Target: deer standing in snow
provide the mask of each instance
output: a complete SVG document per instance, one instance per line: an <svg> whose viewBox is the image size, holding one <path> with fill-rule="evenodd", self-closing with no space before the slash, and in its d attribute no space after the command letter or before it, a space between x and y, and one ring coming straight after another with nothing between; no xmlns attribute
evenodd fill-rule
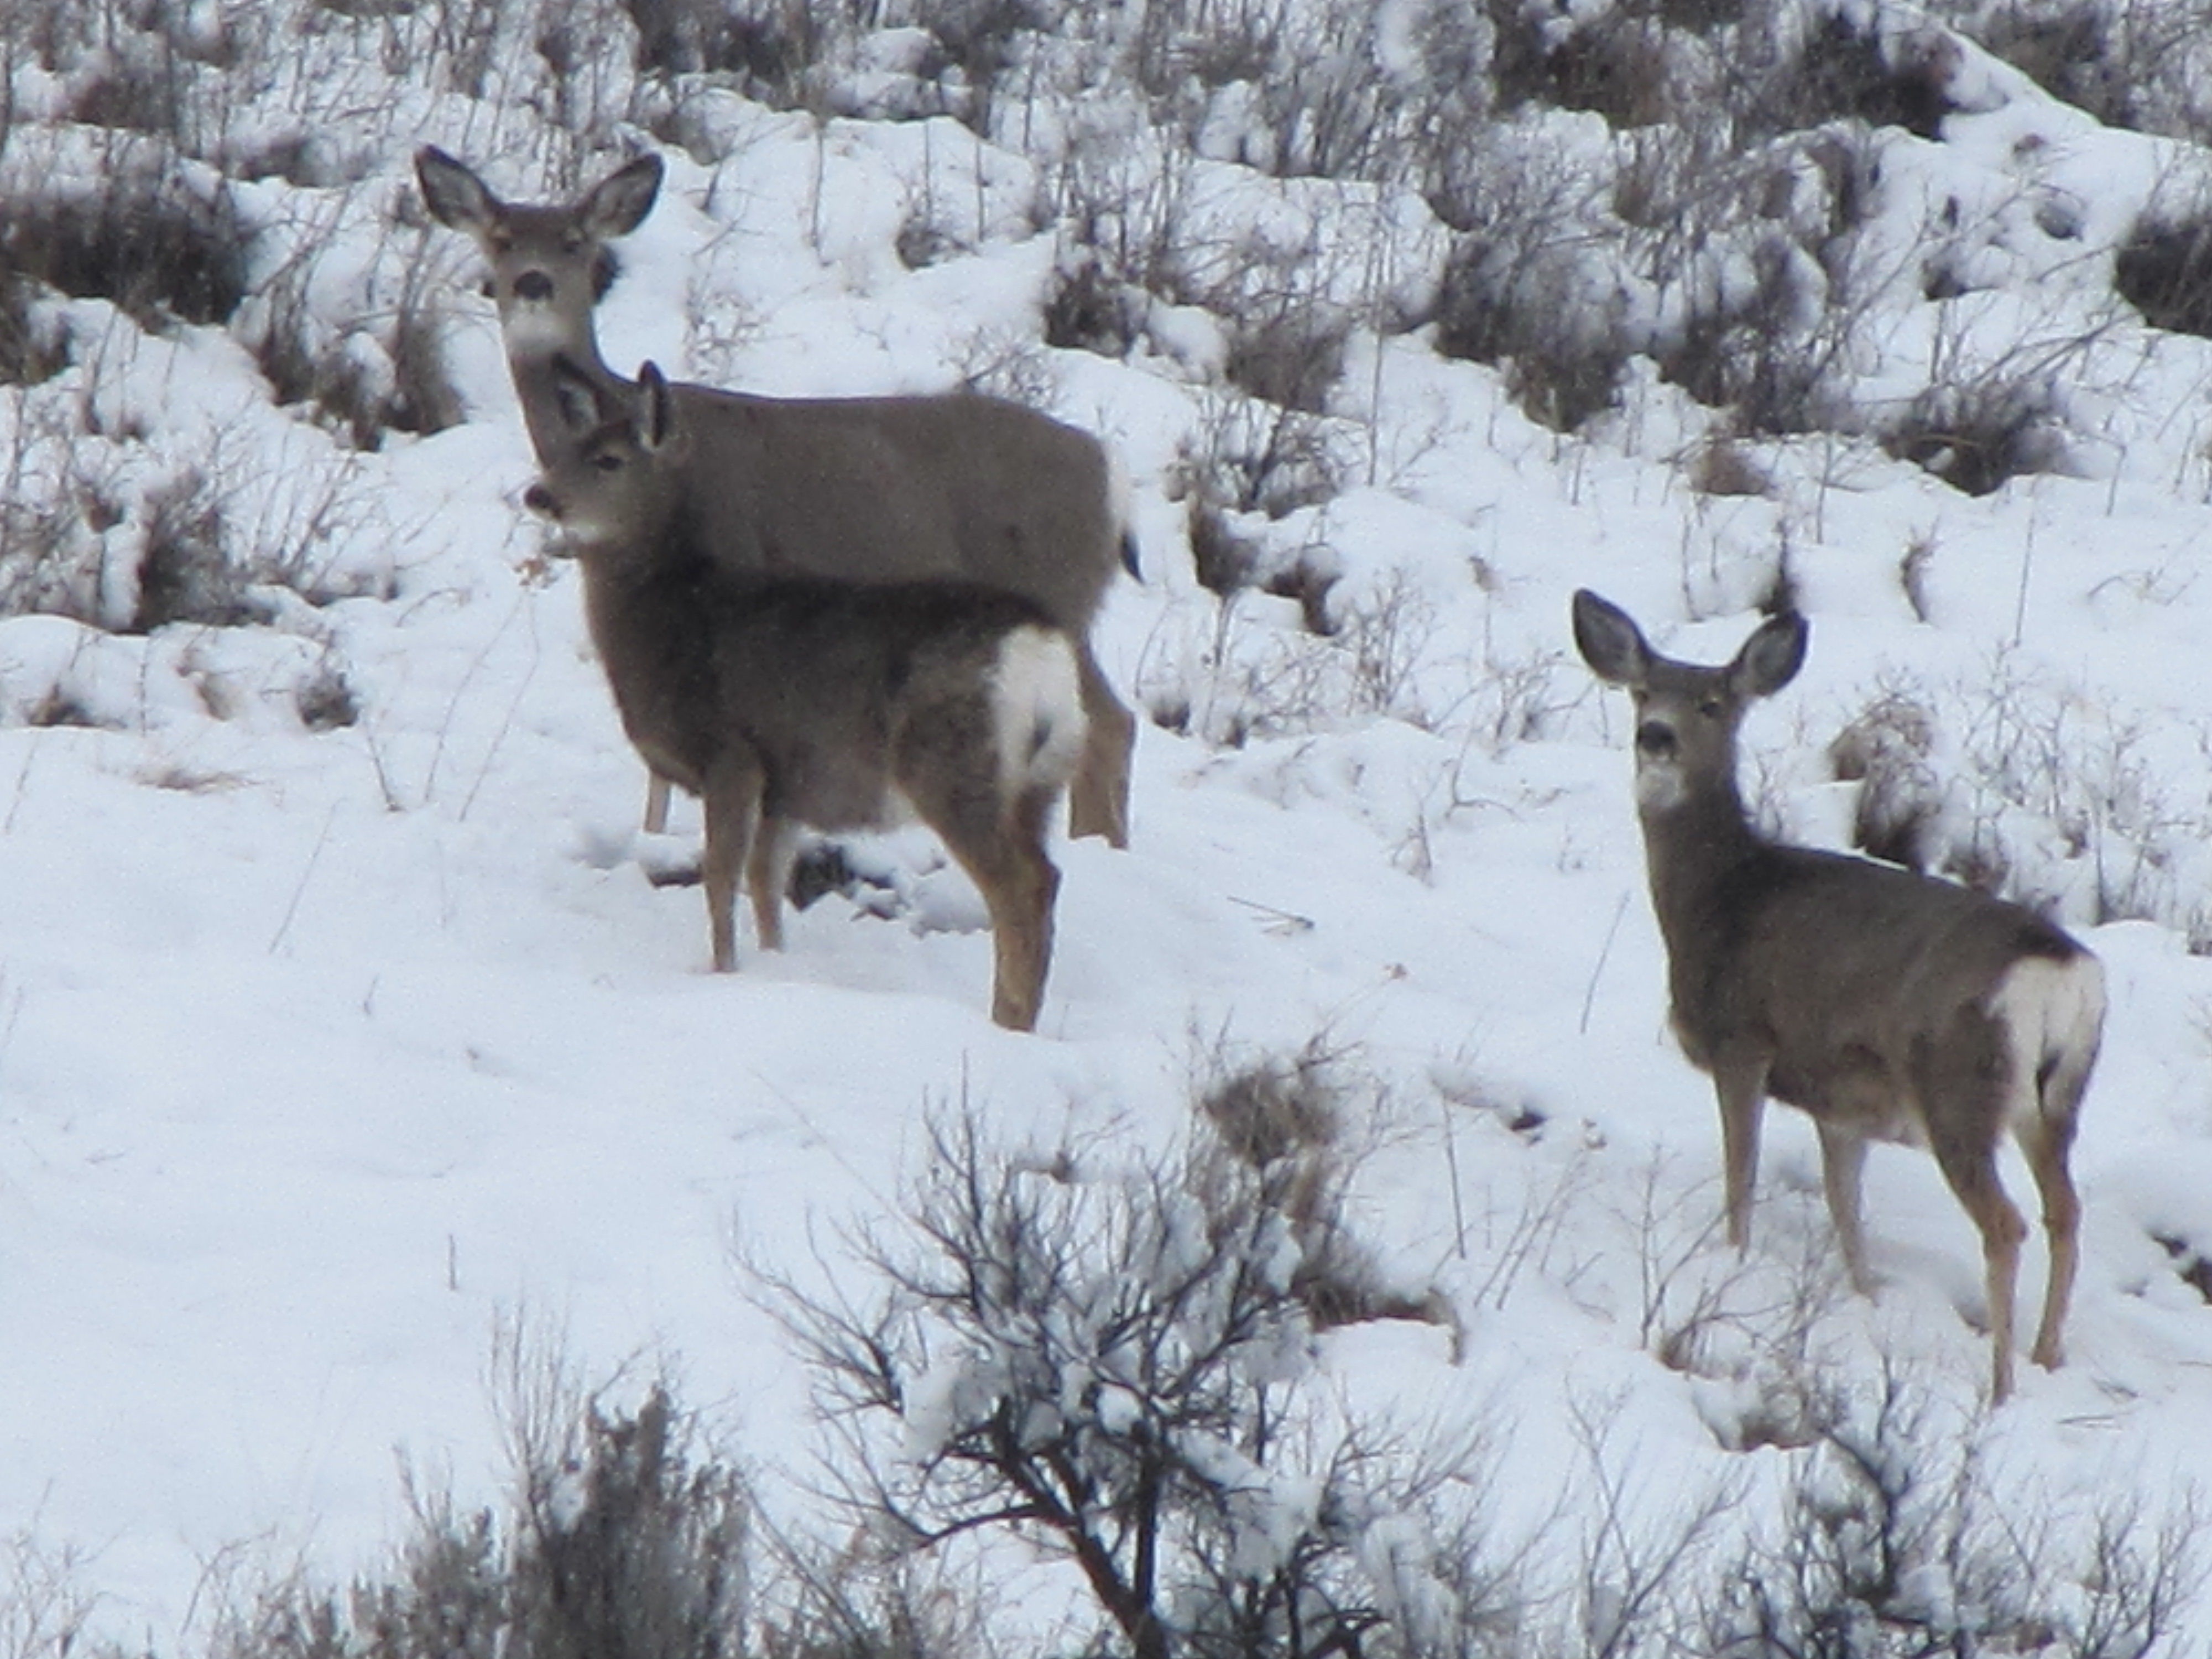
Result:
<svg viewBox="0 0 2212 1659"><path fill-rule="evenodd" d="M1127 845L1130 760L1136 722L1110 688L1086 638L1118 566L1136 573L1134 550L1109 452L1096 438L1024 405L978 394L833 398L774 398L679 383L669 388L686 437L693 494L714 557L738 568L857 581L939 580L1004 588L1030 601L1074 640L1088 737L1071 793L1070 832ZM529 205L502 202L466 166L433 146L415 158L424 202L438 222L471 235L487 261L512 374L540 466L551 465L568 438L556 362L563 360L611 394L630 389L599 355L592 314L617 269L609 242L635 229L655 203L664 169L651 154L633 160L567 204ZM648 830L665 827L668 781L656 774L646 814Z"/></svg>
<svg viewBox="0 0 2212 1659"><path fill-rule="evenodd" d="M2062 1329L2076 1267L2079 1204L2067 1167L2081 1104L2099 1049L2106 996L2099 961L2067 933L2020 906L1891 866L1765 840L1749 823L1735 782L1737 731L1747 705L1786 686L1802 665L1808 629L1798 615L1770 617L1724 667L1692 665L1656 654L1627 614L1586 589L1574 595L1571 624L1580 653L1600 678L1632 691L1637 798L1655 909L1668 956L1672 1026L1687 1058L1713 1078L1723 1124L1728 1234L1740 1249L1747 1246L1763 1103L1768 1095L1807 1111L1819 1131L1827 1204L1854 1288L1871 1292L1860 1219L1861 1177L1869 1139L1904 1139L1927 1146L1983 1240L1995 1404L2012 1392L2015 1279L2026 1225L1999 1178L1996 1152L2008 1130L2021 1146L2041 1196L2050 1273L2032 1358L2048 1369L2062 1361Z"/></svg>
<svg viewBox="0 0 2212 1659"><path fill-rule="evenodd" d="M878 828L911 812L934 830L981 892L992 921L995 962L992 1018L1011 1030L1034 1030L1048 966L1058 873L1045 851L1048 821L1081 754L1085 732L1077 645L1035 602L1001 590L948 581L864 584L737 568L715 556L714 520L698 504L684 409L650 362L633 389L611 391L581 367L556 360L554 385L568 438L525 500L558 528L553 549L581 562L588 622L628 734L654 773L700 796L705 816L704 883L715 969L735 967L733 900L742 872L763 948L781 948L781 907L792 833L800 824L829 830Z"/></svg>

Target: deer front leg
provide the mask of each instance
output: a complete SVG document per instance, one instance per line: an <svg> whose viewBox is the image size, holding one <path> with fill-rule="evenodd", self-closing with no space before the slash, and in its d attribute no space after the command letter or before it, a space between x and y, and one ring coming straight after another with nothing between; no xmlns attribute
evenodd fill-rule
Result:
<svg viewBox="0 0 2212 1659"><path fill-rule="evenodd" d="M1867 1143L1857 1133L1822 1121L1817 1126L1822 1151L1824 1188L1831 1218L1852 1288L1860 1295L1872 1297L1875 1286L1867 1264L1862 1218L1862 1188Z"/></svg>
<svg viewBox="0 0 2212 1659"><path fill-rule="evenodd" d="M1764 1052L1741 1050L1717 1054L1712 1069L1722 1123L1726 1212L1729 1240L1741 1254L1748 1249L1753 1196L1759 1160L1760 1130L1768 1060Z"/></svg>
<svg viewBox="0 0 2212 1659"><path fill-rule="evenodd" d="M734 905L740 873L747 864L761 810L762 778L749 757L729 757L709 768L701 789L705 832L702 879L708 911L714 970L727 973L735 969Z"/></svg>
<svg viewBox="0 0 2212 1659"><path fill-rule="evenodd" d="M671 803L672 787L669 781L656 773L649 771L647 795L643 814L642 827L647 833L658 835L665 832Z"/></svg>

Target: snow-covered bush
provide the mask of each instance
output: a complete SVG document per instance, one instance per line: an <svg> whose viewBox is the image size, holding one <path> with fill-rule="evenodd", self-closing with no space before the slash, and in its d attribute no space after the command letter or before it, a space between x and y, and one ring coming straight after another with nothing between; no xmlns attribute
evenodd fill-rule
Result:
<svg viewBox="0 0 2212 1659"><path fill-rule="evenodd" d="M902 1236L864 1230L858 1250L882 1288L870 1308L830 1301L764 1273L764 1294L817 1377L817 1401L841 1441L836 1465L848 1502L881 1532L925 1547L1006 1528L1071 1565L1120 1649L1153 1659L1181 1653L1322 1656L1356 1638L1372 1652L1448 1651L1491 1613L1463 1516L1440 1505L1470 1468L1395 1454L1371 1426L1347 1421L1314 1383L1317 1326L1377 1311L1348 1303L1330 1157L1336 1131L1324 1051L1281 1064L1239 1067L1209 1088L1206 1109L1219 1134L1167 1159L1117 1159L1091 1147L1030 1155L993 1150L973 1120L938 1123Z"/></svg>

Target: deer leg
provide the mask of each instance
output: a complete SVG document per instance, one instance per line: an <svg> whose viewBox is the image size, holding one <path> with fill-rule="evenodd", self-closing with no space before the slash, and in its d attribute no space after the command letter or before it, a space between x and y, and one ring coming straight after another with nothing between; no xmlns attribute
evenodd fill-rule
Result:
<svg viewBox="0 0 2212 1659"><path fill-rule="evenodd" d="M1867 1146L1862 1135L1822 1121L1817 1125L1823 1156L1823 1182L1826 1201L1850 1280L1855 1291L1862 1296L1873 1296L1873 1281L1867 1265L1862 1217L1862 1186Z"/></svg>
<svg viewBox="0 0 2212 1659"><path fill-rule="evenodd" d="M1753 1195L1759 1159L1759 1137L1767 1066L1765 1055L1756 1054L1724 1054L1716 1059L1712 1070L1722 1121L1726 1210L1729 1242L1741 1253L1747 1250Z"/></svg>
<svg viewBox="0 0 2212 1659"><path fill-rule="evenodd" d="M727 758L709 769L701 788L705 830L702 878L709 917L714 970L727 973L735 969L734 907L739 876L747 864L761 809L761 781L757 770L749 763Z"/></svg>
<svg viewBox="0 0 2212 1659"><path fill-rule="evenodd" d="M643 830L649 834L662 834L666 829L672 788L667 779L649 771L647 795L643 814Z"/></svg>
<svg viewBox="0 0 2212 1659"><path fill-rule="evenodd" d="M2063 1328L2077 1267L2080 1203L2067 1166L2073 1128L2069 1121L2062 1126L2039 1119L2022 1127L2018 1136L2039 1189L2049 1250L2049 1273L2042 1315L2030 1358L2044 1369L2054 1369L2063 1362Z"/></svg>
<svg viewBox="0 0 2212 1659"><path fill-rule="evenodd" d="M1040 1012L1053 942L1054 908L1060 877L1045 851L1044 823L1056 791L1031 791L1013 802L1005 822L988 833L963 834L957 823L939 827L947 846L981 891L992 921L994 962L992 1018L1000 1026L1022 1032L1034 1030Z"/></svg>
<svg viewBox="0 0 2212 1659"><path fill-rule="evenodd" d="M781 951L784 944L781 925L781 908L796 841L797 825L790 820L764 813L757 828L748 861L746 879L758 940L763 950Z"/></svg>
<svg viewBox="0 0 2212 1659"><path fill-rule="evenodd" d="M2012 1393L2015 1288L2021 1243L2026 1236L2026 1224L2005 1193L1997 1175L1993 1148L1986 1145L1973 1152L1937 1138L1935 1148L1939 1164L1965 1210L1981 1233L1984 1246L1989 1325L1993 1350L1991 1404L2001 1405Z"/></svg>
<svg viewBox="0 0 2212 1659"><path fill-rule="evenodd" d="M1130 773L1136 726L1134 716L1116 697L1086 640L1078 641L1079 688L1087 726L1083 751L1070 790L1070 835L1075 837L1102 836L1116 849L1127 848L1129 830Z"/></svg>

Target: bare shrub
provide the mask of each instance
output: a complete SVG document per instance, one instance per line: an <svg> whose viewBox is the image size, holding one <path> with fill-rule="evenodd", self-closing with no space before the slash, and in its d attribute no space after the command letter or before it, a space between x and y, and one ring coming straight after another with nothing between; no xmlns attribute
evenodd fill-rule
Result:
<svg viewBox="0 0 2212 1659"><path fill-rule="evenodd" d="M1938 137L1942 118L1952 107L1948 88L1956 68L1957 48L1937 29L1885 35L1881 15L1841 7L1820 13L1771 73L1759 78L1740 115L1750 134L1759 135L1812 128L1838 118L1855 118L1871 127L1898 125L1923 138Z"/></svg>
<svg viewBox="0 0 2212 1659"><path fill-rule="evenodd" d="M1293 1283L1303 1249L1262 1170L1215 1146L1101 1170L1073 1148L1037 1155L994 1152L969 1121L932 1127L932 1160L911 1200L902 1239L864 1232L857 1249L884 1291L867 1310L829 1302L763 1273L763 1294L816 1376L819 1401L842 1443L836 1473L854 1520L939 1550L979 1529L1010 1529L1070 1564L1107 1630L1103 1643L1135 1656L1340 1653L1393 1631L1392 1648L1437 1649L1491 1613L1498 1595L1464 1521L1438 1504L1474 1455L1463 1447L1431 1462L1393 1453L1366 1433L1328 1420L1298 1385L1310 1370L1311 1316ZM1257 1088L1261 1110L1224 1112L1232 1121L1285 1123L1276 1083ZM1255 1153L1275 1131L1241 1136Z"/></svg>
<svg viewBox="0 0 2212 1659"><path fill-rule="evenodd" d="M67 361L66 342L61 329L44 323L34 307L43 290L40 283L18 271L5 268L5 253L0 253L0 384L30 385L42 382L58 372Z"/></svg>
<svg viewBox="0 0 2212 1659"><path fill-rule="evenodd" d="M1616 404L1631 354L1604 313L1579 302L1579 255L1518 235L1488 231L1463 236L1446 264L1437 321L1437 347L1445 355L1504 368L1509 393L1530 418L1559 432L1572 432Z"/></svg>
<svg viewBox="0 0 2212 1659"><path fill-rule="evenodd" d="M1342 428L1328 417L1224 391L1205 398L1195 431L1181 443L1172 484L1188 496L1237 513L1261 513L1274 520L1337 495L1350 469L1340 441Z"/></svg>
<svg viewBox="0 0 2212 1659"><path fill-rule="evenodd" d="M328 653L314 672L298 683L294 690L295 709L304 728L318 734L356 725L362 714L359 696L337 656Z"/></svg>
<svg viewBox="0 0 2212 1659"><path fill-rule="evenodd" d="M1197 582L1218 598L1226 599L1255 586L1262 551L1258 543L1233 526L1224 508L1202 491L1193 491L1186 499L1187 532Z"/></svg>
<svg viewBox="0 0 2212 1659"><path fill-rule="evenodd" d="M387 240L373 268L361 277L360 313L337 324L331 320L329 299L316 293L328 240L311 233L300 237L295 252L261 284L242 330L279 404L306 404L323 424L362 451L378 448L389 430L428 434L459 424L464 410L444 356L445 303L439 298L444 276L428 240L403 233L398 243Z"/></svg>
<svg viewBox="0 0 2212 1659"><path fill-rule="evenodd" d="M1942 807L1943 789L1933 760L1938 729L1933 711L1922 698L1895 686L1885 689L1831 741L1826 754L1832 777L1860 785L1854 807L1851 843L1871 855L1916 871L1926 871L1936 851L1935 836Z"/></svg>
<svg viewBox="0 0 2212 1659"><path fill-rule="evenodd" d="M1974 497L1990 494L2014 477L2062 470L2067 453L2061 393L2050 374L2019 371L2002 363L1960 380L1940 381L1921 391L1882 433L1882 446L1892 456L1911 462L1960 492Z"/></svg>
<svg viewBox="0 0 2212 1659"><path fill-rule="evenodd" d="M226 626L246 622L256 614L246 601L244 573L232 558L222 500L205 472L190 469L148 492L143 507L144 538L138 574L138 598L129 630L143 633L177 621Z"/></svg>
<svg viewBox="0 0 2212 1659"><path fill-rule="evenodd" d="M2136 307L2151 326L2212 338L2212 212L2162 220L2147 216L2135 224L2114 253L2114 285L2120 296Z"/></svg>
<svg viewBox="0 0 2212 1659"><path fill-rule="evenodd" d="M2142 1499L2108 1503L2092 1517L2082 1545L2027 1519L1992 1489L1975 1428L1941 1412L1931 1398L1886 1364L1878 1392L1825 1430L1796 1483L1779 1540L1754 1546L1728 1573L1706 1609L1705 1652L1833 1655L1839 1659L1900 1659L1937 1653L2040 1652L2141 1659L2181 1650L2180 1617L2203 1581L2202 1522L2187 1503L2154 1524Z"/></svg>
<svg viewBox="0 0 2212 1659"><path fill-rule="evenodd" d="M86 1650L82 1643L96 1601L82 1580L85 1563L72 1552L46 1548L27 1528L0 1539L0 1659L65 1659Z"/></svg>
<svg viewBox="0 0 2212 1659"><path fill-rule="evenodd" d="M149 329L170 316L191 323L221 323L228 318L246 292L248 235L225 188L209 182L205 171L179 168L173 157L151 145L118 146L106 172L90 192L64 191L13 196L0 240L0 277L42 283L72 296L105 298Z"/></svg>
<svg viewBox="0 0 2212 1659"><path fill-rule="evenodd" d="M1692 453L1688 468L1689 488L1702 495L1718 497L1762 497L1772 495L1775 483L1770 472L1740 443L1714 436L1698 445Z"/></svg>

